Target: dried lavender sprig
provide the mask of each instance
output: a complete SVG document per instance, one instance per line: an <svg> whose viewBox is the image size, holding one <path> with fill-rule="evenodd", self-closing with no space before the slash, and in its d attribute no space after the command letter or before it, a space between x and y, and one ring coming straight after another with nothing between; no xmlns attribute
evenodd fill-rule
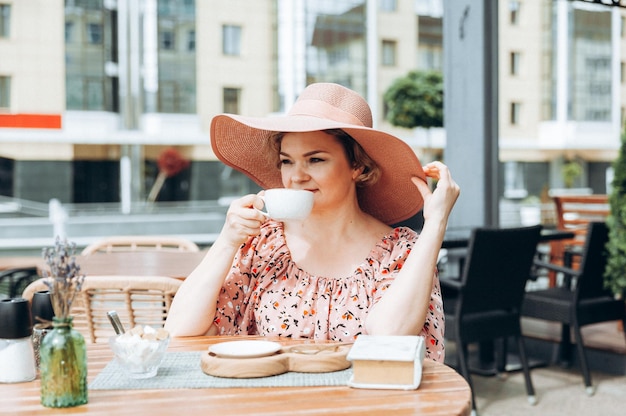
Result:
<svg viewBox="0 0 626 416"><path fill-rule="evenodd" d="M70 243L57 237L55 241L55 246L51 248L43 248L43 256L50 270L43 270L42 274L46 280L45 282L50 290L53 307L56 316L63 319L69 317L71 306L77 293L80 292L85 276L80 273L80 267L76 262L75 254L76 246L75 242Z"/></svg>

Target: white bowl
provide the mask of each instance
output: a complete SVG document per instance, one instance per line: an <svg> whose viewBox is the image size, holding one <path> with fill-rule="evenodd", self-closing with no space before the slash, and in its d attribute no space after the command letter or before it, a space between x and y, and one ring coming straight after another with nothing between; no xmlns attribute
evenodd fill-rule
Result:
<svg viewBox="0 0 626 416"><path fill-rule="evenodd" d="M140 379L149 378L155 376L163 360L170 341L170 337L160 340L152 340L144 339L122 335L120 335L109 338L109 344L115 355L117 361L127 376L131 378Z"/></svg>

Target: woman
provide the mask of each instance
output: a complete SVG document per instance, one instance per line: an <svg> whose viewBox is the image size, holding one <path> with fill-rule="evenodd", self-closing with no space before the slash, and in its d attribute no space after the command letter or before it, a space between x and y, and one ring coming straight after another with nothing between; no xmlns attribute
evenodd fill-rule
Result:
<svg viewBox="0 0 626 416"><path fill-rule="evenodd" d="M436 263L449 215L460 191L445 165L435 161L422 168L413 151L400 139L372 128L371 112L365 100L354 92L336 84L320 83L307 86L286 117L256 118L222 114L212 119L211 136L213 150L224 163L245 173L264 189L280 187L309 190L314 193L314 207L306 220L278 222L268 219L259 211L263 206L261 195L247 195L231 203L221 233L203 260L179 289L168 315L166 327L175 337L208 334L255 334L353 341L358 334L423 335L426 339L426 355L434 360L444 361L443 312ZM416 214L423 207L424 223L420 235L407 227L389 227ZM437 181L437 188L432 194L426 182L427 176Z"/></svg>

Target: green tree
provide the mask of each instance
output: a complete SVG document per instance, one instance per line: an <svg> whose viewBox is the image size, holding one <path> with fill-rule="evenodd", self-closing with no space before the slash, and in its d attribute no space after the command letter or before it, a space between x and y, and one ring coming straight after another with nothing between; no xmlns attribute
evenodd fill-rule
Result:
<svg viewBox="0 0 626 416"><path fill-rule="evenodd" d="M387 108L386 118L392 125L407 128L424 127L422 128L443 127L443 78L441 72L431 71L411 71L405 76L396 79L384 94L383 98Z"/></svg>
<svg viewBox="0 0 626 416"><path fill-rule="evenodd" d="M609 230L609 240L607 244L608 258L607 265L604 276L604 280L605 286L615 294L623 297L626 293L626 131L621 138L621 144L618 156L613 163L614 177L612 183L612 189L609 196L610 210L610 214L607 220L607 226Z"/></svg>

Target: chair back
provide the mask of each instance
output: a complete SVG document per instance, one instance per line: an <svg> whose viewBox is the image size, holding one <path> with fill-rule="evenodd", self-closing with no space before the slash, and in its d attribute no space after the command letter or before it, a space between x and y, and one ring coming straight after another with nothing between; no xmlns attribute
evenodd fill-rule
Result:
<svg viewBox="0 0 626 416"><path fill-rule="evenodd" d="M0 299L7 298L13 298L19 296L27 286L29 284L40 277L38 273L38 268L35 266L28 266L26 267L19 267L0 271Z"/></svg>
<svg viewBox="0 0 626 416"><path fill-rule="evenodd" d="M470 238L467 260L464 266L462 277L463 290L460 295L459 316L471 313L490 312L497 310L519 313L525 290L526 282L529 277L539 241L542 225L535 225L530 227L501 228L497 229L481 228L474 229Z"/></svg>
<svg viewBox="0 0 626 416"><path fill-rule="evenodd" d="M576 235L574 241L568 241L567 244L572 244L583 245L588 228L588 224L592 222L604 222L610 213L610 208L607 194L595 194L593 195L578 195L554 196L555 207L557 216L557 228L574 232Z"/></svg>
<svg viewBox="0 0 626 416"><path fill-rule="evenodd" d="M164 250L169 251L183 251L198 252L199 248L195 243L185 238L174 236L114 236L104 238L89 245L82 251L81 255L87 255L99 252L128 251Z"/></svg>
<svg viewBox="0 0 626 416"><path fill-rule="evenodd" d="M608 257L608 253L606 247L608 240L608 229L605 222L591 222L588 226L587 234L582 254L581 263L579 269L580 273L575 284L576 300L607 296L611 296L610 290L604 287L604 279L603 277Z"/></svg>
<svg viewBox="0 0 626 416"><path fill-rule="evenodd" d="M70 312L73 317L74 328L81 332L87 340L94 342L107 342L109 337L115 334L107 315L109 311L116 310L124 327L127 331L137 325L146 325L158 328L163 326L175 294L182 283L179 279L161 276L86 276L81 291L76 298ZM48 290L43 278L28 285L23 294L24 298L31 300L35 292L41 290Z"/></svg>
<svg viewBox="0 0 626 416"><path fill-rule="evenodd" d="M558 229L572 232L575 237L571 239L552 241L550 244L550 262L575 269L579 268L579 259L578 252L584 246L589 222L605 222L610 212L608 195L604 194L596 194L592 195L563 195L553 197L555 205L557 225ZM556 286L556 271L549 271L548 275L550 287Z"/></svg>

